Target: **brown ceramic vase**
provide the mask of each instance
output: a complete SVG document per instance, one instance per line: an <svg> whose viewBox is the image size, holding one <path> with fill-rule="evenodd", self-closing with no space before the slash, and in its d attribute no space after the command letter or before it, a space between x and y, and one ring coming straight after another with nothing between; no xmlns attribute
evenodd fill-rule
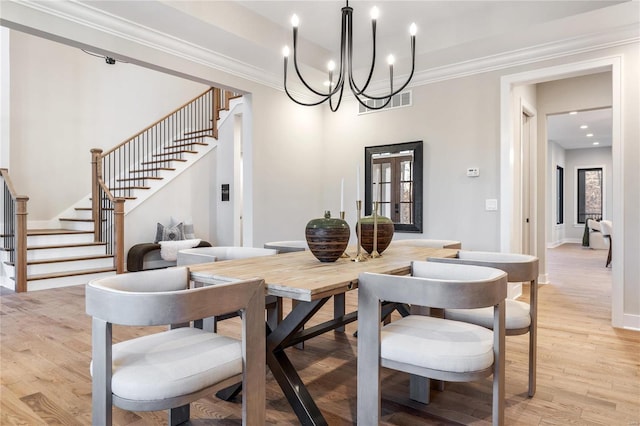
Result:
<svg viewBox="0 0 640 426"><path fill-rule="evenodd" d="M305 234L309 249L316 258L322 262L334 262L343 254L347 247L350 235L350 231L349 226L346 221L336 218L331 218L330 212L326 211L324 218L313 219L307 223Z"/></svg>
<svg viewBox="0 0 640 426"><path fill-rule="evenodd" d="M388 247L392 240L394 232L394 225L390 218L382 216L377 216L377 252L380 254ZM373 250L374 220L373 216L365 216L360 220L362 234L360 239L360 243L362 247L367 253L371 254Z"/></svg>

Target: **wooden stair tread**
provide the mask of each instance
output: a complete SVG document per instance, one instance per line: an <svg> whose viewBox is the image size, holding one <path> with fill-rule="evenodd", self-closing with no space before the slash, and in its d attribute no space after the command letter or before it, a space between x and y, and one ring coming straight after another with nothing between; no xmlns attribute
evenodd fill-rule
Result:
<svg viewBox="0 0 640 426"><path fill-rule="evenodd" d="M164 147L163 149L167 150L183 148L183 147L195 145L206 146L210 145L209 144L205 142L201 142L193 141L195 142L191 142L179 144L175 144L168 146Z"/></svg>
<svg viewBox="0 0 640 426"><path fill-rule="evenodd" d="M174 142L182 142L186 141L193 140L201 139L205 137L213 137L210 135L193 135L195 136L190 136L177 139L174 139Z"/></svg>
<svg viewBox="0 0 640 426"><path fill-rule="evenodd" d="M198 152L199 151L191 150L177 150L179 151L165 152L166 153L153 154L153 157L163 157L170 156L178 154L185 154L183 153L192 154L197 154Z"/></svg>
<svg viewBox="0 0 640 426"><path fill-rule="evenodd" d="M27 229L27 236L55 235L76 234L93 234L93 231L76 230L57 228L53 229Z"/></svg>
<svg viewBox="0 0 640 426"><path fill-rule="evenodd" d="M208 132L212 132L214 130L213 126L212 128L203 129L201 130L197 130L183 133L185 134L183 135L194 135L198 133Z"/></svg>
<svg viewBox="0 0 640 426"><path fill-rule="evenodd" d="M156 168L151 168L136 170L130 170L130 173L143 173L151 171L163 171L161 170L169 171L173 171L177 170L175 168L163 167L160 167Z"/></svg>
<svg viewBox="0 0 640 426"><path fill-rule="evenodd" d="M147 179L157 180L161 180L165 179L163 177L155 176L137 176L139 177L124 178L120 178L116 180L119 181L137 181Z"/></svg>
<svg viewBox="0 0 640 426"><path fill-rule="evenodd" d="M39 274L27 276L27 281L33 281L46 279L57 278L69 277L70 276L85 275L108 272L114 272L117 270L114 268L98 268L96 269L92 269L73 271L69 271L61 272L46 274Z"/></svg>
<svg viewBox="0 0 640 426"><path fill-rule="evenodd" d="M37 260L33 260L27 261L27 265L37 265L57 263L71 262L76 261L91 260L111 258L115 256L106 254L104 255L99 255L81 256L61 258L57 258ZM4 263L11 266L15 266L13 262L6 262Z"/></svg>
<svg viewBox="0 0 640 426"><path fill-rule="evenodd" d="M28 246L26 250L33 250L54 249L74 248L83 247L104 246L108 243L102 242L90 242L86 243L62 244L50 245Z"/></svg>
<svg viewBox="0 0 640 426"><path fill-rule="evenodd" d="M147 190L151 188L148 186L125 186L127 187L109 188L109 190L113 192L114 191L133 190L139 189L142 190Z"/></svg>
<svg viewBox="0 0 640 426"><path fill-rule="evenodd" d="M171 161L186 162L189 160L176 158L170 158L172 159L168 159L153 161L148 161L140 163L142 165L162 164Z"/></svg>

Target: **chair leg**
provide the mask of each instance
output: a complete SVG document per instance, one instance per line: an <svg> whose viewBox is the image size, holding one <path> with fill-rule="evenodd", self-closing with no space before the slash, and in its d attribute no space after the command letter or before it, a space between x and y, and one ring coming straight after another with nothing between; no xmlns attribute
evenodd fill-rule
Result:
<svg viewBox="0 0 640 426"><path fill-rule="evenodd" d="M611 265L612 255L612 241L611 236L608 236L609 242L608 254L606 263L605 267L609 267L610 263Z"/></svg>
<svg viewBox="0 0 640 426"><path fill-rule="evenodd" d="M169 426L176 426L184 423L189 421L190 415L190 406L191 405L187 404L182 406L170 409L168 413L169 418L168 423Z"/></svg>
<svg viewBox="0 0 640 426"><path fill-rule="evenodd" d="M410 382L409 397L413 400L425 404L429 404L430 400L430 395L431 379L423 377L417 375L411 374L410 377Z"/></svg>
<svg viewBox="0 0 640 426"><path fill-rule="evenodd" d="M530 340L529 348L529 380L528 397L534 397L536 390L536 366L537 358L536 335L536 328L532 327L529 331L529 342Z"/></svg>

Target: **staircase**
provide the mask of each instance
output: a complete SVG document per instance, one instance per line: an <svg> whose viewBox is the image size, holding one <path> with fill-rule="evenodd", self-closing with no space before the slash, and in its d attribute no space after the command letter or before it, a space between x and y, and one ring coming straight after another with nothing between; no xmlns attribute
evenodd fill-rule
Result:
<svg viewBox="0 0 640 426"><path fill-rule="evenodd" d="M147 141L146 133L158 133L158 127L168 126L165 121L191 104L189 103L105 154L100 150L92 150L97 181L101 186L58 218L61 227L54 229L26 229L26 274L24 290L19 284L21 262L15 241L20 227L6 221L8 214L4 214L1 236L0 257L6 274L13 280L16 291L31 291L86 283L93 279L111 275L123 270L124 253L120 253L122 241L118 241L113 200L125 201L126 211L130 211L168 183L211 150L217 137L218 120L225 117L219 113L229 109L234 94L212 88L213 100L211 110L212 117L206 126L198 125L198 120L190 120L189 126L172 124L170 141L155 143L152 149L142 150L136 146L138 136ZM5 184L5 201L12 188L9 180L9 187ZM8 180L8 171L3 169L3 180ZM199 101L209 91L190 102ZM15 214L16 224L21 216ZM95 228L96 218L101 225Z"/></svg>

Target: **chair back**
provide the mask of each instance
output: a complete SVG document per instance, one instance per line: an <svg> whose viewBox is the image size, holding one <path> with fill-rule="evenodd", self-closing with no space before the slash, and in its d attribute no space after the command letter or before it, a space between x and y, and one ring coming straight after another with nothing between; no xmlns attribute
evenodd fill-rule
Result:
<svg viewBox="0 0 640 426"><path fill-rule="evenodd" d="M253 294L258 293L264 306L264 290L260 291L265 285L259 280L238 281L192 289L188 288L188 270L185 266L159 270L124 274L93 280L86 285L86 311L88 315L115 324L137 326L180 324L232 311L245 309ZM154 284L158 290L151 289Z"/></svg>
<svg viewBox="0 0 640 426"><path fill-rule="evenodd" d="M453 240L435 239L407 239L403 240L394 240L391 245L400 246L405 246L424 247L437 248L460 249L462 248L460 241Z"/></svg>
<svg viewBox="0 0 640 426"><path fill-rule="evenodd" d="M292 252L303 251L308 249L308 243L304 240L291 240L289 241L277 241L265 243L264 246L265 249L276 249L280 253L285 253Z"/></svg>
<svg viewBox="0 0 640 426"><path fill-rule="evenodd" d="M603 236L611 236L612 232L612 222L608 220L602 220L600 223L601 232Z"/></svg>
<svg viewBox="0 0 640 426"><path fill-rule="evenodd" d="M361 292L374 294L379 300L390 301L437 308L472 308L492 306L496 305L506 298L507 290L506 273L493 268L458 265L439 264L422 261L413 261L412 266L412 276L394 276L382 274L366 273L361 274L359 280L359 297ZM364 277L364 291L360 281Z"/></svg>
<svg viewBox="0 0 640 426"><path fill-rule="evenodd" d="M247 247L225 246L218 246L216 247L208 247L180 250L177 257L177 264L181 266L219 261L274 255L277 254L277 250L271 249Z"/></svg>
<svg viewBox="0 0 640 426"><path fill-rule="evenodd" d="M506 272L508 276L508 282L530 282L536 280L538 276L539 261L537 257L529 255L512 253L486 252L476 251L460 250L455 258L429 258L428 261L441 263L473 265L497 268Z"/></svg>

